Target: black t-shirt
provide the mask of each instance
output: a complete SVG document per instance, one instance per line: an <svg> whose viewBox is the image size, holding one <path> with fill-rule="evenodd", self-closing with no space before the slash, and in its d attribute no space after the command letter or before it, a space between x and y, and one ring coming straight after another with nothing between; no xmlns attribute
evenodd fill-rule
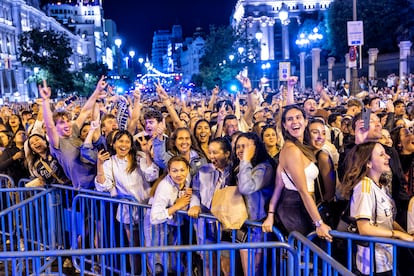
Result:
<svg viewBox="0 0 414 276"><path fill-rule="evenodd" d="M65 184L69 183L69 181L58 161L50 155L48 155L45 161L42 159L44 163L45 163L49 166L52 171L63 183L61 183L53 176L51 172L49 172L41 161L40 158L34 163L34 168L38 174L40 176L45 180L46 184Z"/></svg>

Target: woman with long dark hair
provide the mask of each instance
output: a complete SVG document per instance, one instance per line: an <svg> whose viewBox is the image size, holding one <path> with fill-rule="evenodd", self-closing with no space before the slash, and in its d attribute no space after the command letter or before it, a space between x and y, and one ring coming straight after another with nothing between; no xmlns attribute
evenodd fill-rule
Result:
<svg viewBox="0 0 414 276"><path fill-rule="evenodd" d="M95 180L95 186L98 191L109 191L112 196L118 195L131 196L135 198L139 203L147 203L151 188L150 183L158 178L159 174L159 169L152 161L145 139L139 140L143 149L145 155L138 155L134 143L132 135L127 130L119 130L115 135L113 139L113 148L115 153L111 156L109 152L102 150L98 151L97 174ZM118 207L116 218L123 223L130 245L135 246L139 246L139 228L136 227L140 219L138 211L135 207L131 211L125 204L121 207ZM130 263L134 265L135 271L140 270L140 265L139 258L135 257ZM132 234L130 230L130 224L134 225Z"/></svg>
<svg viewBox="0 0 414 276"><path fill-rule="evenodd" d="M281 119L282 125L282 132L285 142L280 154L279 161L278 175L276 185L272 199L269 205L268 218L274 215L275 209L280 220L287 232L297 231L305 235L315 230L318 236L329 241L333 241L329 232L331 228L323 222L317 208L314 197L314 181L320 172L314 162L316 161L314 153L310 148L303 144L304 134L308 121L307 122L305 111L297 105L285 106Z"/></svg>
<svg viewBox="0 0 414 276"><path fill-rule="evenodd" d="M159 131L157 137L153 141L154 161L161 169L166 169L168 161L174 156L181 156L185 158L190 164L190 177L194 176L202 165L208 163L202 151L198 148L197 143L194 137L191 133L189 129L185 127L178 127L172 134L169 140L169 151L165 151L165 138L163 135L163 131Z"/></svg>
<svg viewBox="0 0 414 276"><path fill-rule="evenodd" d="M237 137L235 142L233 170L234 182L237 184L239 192L243 195L246 205L248 213L248 220L260 220L266 217L266 207L270 200L274 186L275 165L274 161L268 154L264 145L257 134L252 132L242 133ZM248 250L241 250L240 252L243 269L245 275L257 273L261 260L262 252L258 250L252 253L255 259L254 264L254 271L247 271L248 265ZM250 242L260 242L263 238L263 234L259 228L254 228L251 232Z"/></svg>
<svg viewBox="0 0 414 276"><path fill-rule="evenodd" d="M384 147L380 143L374 142L368 142L354 146L345 159L346 164L343 182L344 187L343 192L345 198L350 198L350 216L355 218L360 236L364 235L380 237L401 239L407 241L413 241L413 237L404 231L402 227L394 220L396 208L393 200L389 192L389 187L380 183L380 178L383 173L390 171L389 161L391 157L385 153ZM393 249L391 245L375 243L375 274L388 275L392 275ZM356 262L357 268L361 274L366 275L370 274L370 259L365 257L370 255L370 248L358 245L356 257Z"/></svg>
<svg viewBox="0 0 414 276"><path fill-rule="evenodd" d="M212 135L211 128L209 122L205 119L200 119L195 123L194 128L194 135L195 139L197 142L198 147L203 153L207 159L208 161L209 159L209 143Z"/></svg>
<svg viewBox="0 0 414 276"><path fill-rule="evenodd" d="M48 141L43 135L36 133L32 133L29 137L25 146L25 152L27 163L30 173L38 179L39 183L48 184L66 184L70 183L70 181L65 174L62 167L55 158L51 155Z"/></svg>

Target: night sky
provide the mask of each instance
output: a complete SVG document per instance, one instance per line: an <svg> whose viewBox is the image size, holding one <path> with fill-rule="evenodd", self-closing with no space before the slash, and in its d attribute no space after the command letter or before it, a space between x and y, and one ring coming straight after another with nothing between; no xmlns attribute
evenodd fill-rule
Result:
<svg viewBox="0 0 414 276"><path fill-rule="evenodd" d="M208 34L208 29L210 25L229 25L230 20L230 16L237 0L176 0L172 1L162 0L103 0L104 18L115 20L118 32L122 39L125 46L126 50L134 49L138 56L143 56L147 53L150 57L152 40L153 35L155 30L171 30L172 26L176 24L181 25L183 29L183 37L187 37L192 36L196 27L201 26Z"/></svg>

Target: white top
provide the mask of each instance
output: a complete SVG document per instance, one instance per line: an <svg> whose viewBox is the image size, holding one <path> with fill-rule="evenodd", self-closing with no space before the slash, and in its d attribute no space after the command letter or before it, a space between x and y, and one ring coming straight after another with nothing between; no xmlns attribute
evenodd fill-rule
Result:
<svg viewBox="0 0 414 276"><path fill-rule="evenodd" d="M149 193L151 189L149 182L154 181L159 177L159 168L153 162L148 166L146 162L146 158L138 153L138 159L137 157L138 167L131 173L127 173L127 167L128 163L126 159L121 159L114 155L108 160L104 162L103 167L105 178L105 183L98 183L95 177L95 186L98 191L109 191L113 192L113 189L116 189L116 194L121 195L132 196L140 203L146 203L149 198ZM124 206L122 214L122 221L125 223L129 222L129 215L128 206ZM121 215L118 207L117 220L121 222ZM137 215L134 209L134 220L137 219Z"/></svg>
<svg viewBox="0 0 414 276"><path fill-rule="evenodd" d="M396 210L394 202L385 187L381 188L377 185L369 178L365 177L354 187L350 205L350 215L358 220L359 219L368 219L372 225L376 221L376 226L386 229L391 230L393 229L393 223ZM375 246L376 273L386 272L392 269L392 255L393 257L392 246L389 244L384 244L376 243ZM369 247L365 247L358 245L356 260L358 270L364 274L370 274L370 252ZM376 212L376 220L375 218L375 211Z"/></svg>
<svg viewBox="0 0 414 276"><path fill-rule="evenodd" d="M313 162L309 162L311 163L306 167L304 171L306 176L307 188L309 193L314 193L315 190L314 181L318 176L319 172L318 168ZM293 184L292 182L292 178L290 174L284 171L283 170L281 174L283 182L286 189L291 190L297 191L297 189L294 182Z"/></svg>
<svg viewBox="0 0 414 276"><path fill-rule="evenodd" d="M158 185L154 197L149 201L152 205L151 209L150 220L151 224L159 224L163 223L167 221L169 225L176 225L176 223L173 219L173 216L168 215L168 209L175 204L176 200L182 195L185 188L190 186L190 183L187 178L186 184L184 186L183 190L180 190L180 187L173 181L168 174L164 179L160 181Z"/></svg>

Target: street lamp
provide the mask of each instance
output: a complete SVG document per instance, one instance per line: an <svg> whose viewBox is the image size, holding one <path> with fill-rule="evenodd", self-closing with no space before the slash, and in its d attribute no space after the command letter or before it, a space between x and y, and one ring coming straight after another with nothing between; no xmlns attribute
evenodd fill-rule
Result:
<svg viewBox="0 0 414 276"><path fill-rule="evenodd" d="M132 69L133 71L134 67L133 60L135 55L135 51L131 50L129 51L130 61L130 69Z"/></svg>
<svg viewBox="0 0 414 276"><path fill-rule="evenodd" d="M279 18L281 22L282 28L282 54L283 60L289 60L290 58L289 43L289 38L288 25L290 22L289 17L289 13L288 8L287 8L285 3L282 3L281 7L279 11Z"/></svg>
<svg viewBox="0 0 414 276"><path fill-rule="evenodd" d="M122 44L122 40L119 38L118 38L114 40L114 42L117 47L117 53L118 51L117 56L118 56L117 60L118 74L119 76L120 74L120 69L121 65L120 56L120 47Z"/></svg>
<svg viewBox="0 0 414 276"><path fill-rule="evenodd" d="M263 33L260 28L259 26L258 28L255 35L256 39L260 42L261 41L263 37Z"/></svg>
<svg viewBox="0 0 414 276"><path fill-rule="evenodd" d="M299 55L300 59L300 85L301 89L305 90L305 77L306 79L305 70L305 65L306 51L310 45L314 44L316 49L312 49L312 66L313 70L312 75L312 80L313 88L316 84L317 78L317 69L318 71L320 61L319 61L317 56L319 52L319 48L317 46L322 39L323 39L323 35L319 33L319 29L316 27L314 27L311 33L307 35L304 33L300 33L298 38L295 43L301 50Z"/></svg>

